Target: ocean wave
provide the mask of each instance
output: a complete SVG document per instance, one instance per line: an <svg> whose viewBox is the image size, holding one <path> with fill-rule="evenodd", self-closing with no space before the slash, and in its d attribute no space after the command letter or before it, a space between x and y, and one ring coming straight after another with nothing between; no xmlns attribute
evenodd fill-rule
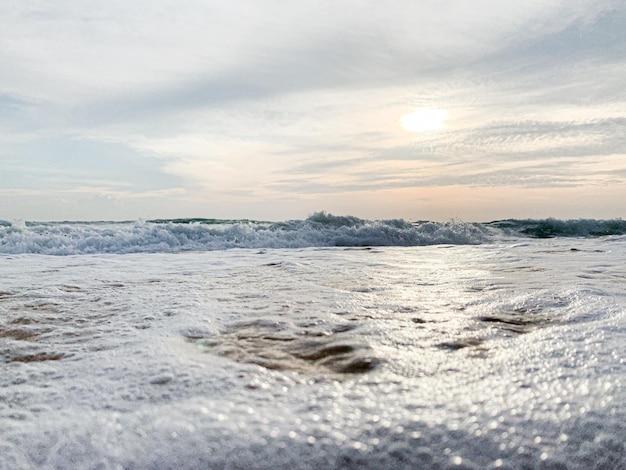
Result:
<svg viewBox="0 0 626 470"><path fill-rule="evenodd" d="M532 219L518 220L512 219L490 222L487 226L497 228L508 234L538 238L571 237L593 237L615 235L626 235L626 221L619 219L603 220L589 219L561 220L552 218L536 220Z"/></svg>
<svg viewBox="0 0 626 470"><path fill-rule="evenodd" d="M488 231L480 225L453 221L443 223L427 222L411 223L400 219L371 221L350 216L335 216L320 211L305 219L275 223L244 220L192 219L155 220L132 222L70 222L40 223L34 222L0 223L0 253L11 254L29 253L59 255L110 253L171 252L202 250L218 250L234 248L299 248L312 247L411 246L441 244L479 244L488 240Z"/></svg>
<svg viewBox="0 0 626 470"><path fill-rule="evenodd" d="M582 237L626 234L626 220L585 220L565 221L553 219L537 220L518 220L512 219L487 223L468 223L454 220L445 222L409 222L401 219L379 220L367 220L352 216L338 216L318 211L306 219L274 223L248 220L194 219L160 219L130 222L50 222L0 221L0 254L25 254L70 255L79 254L165 252L220 250L235 248L296 248L319 247L410 246L453 244L459 245L487 243L508 236L537 238L575 236Z"/></svg>

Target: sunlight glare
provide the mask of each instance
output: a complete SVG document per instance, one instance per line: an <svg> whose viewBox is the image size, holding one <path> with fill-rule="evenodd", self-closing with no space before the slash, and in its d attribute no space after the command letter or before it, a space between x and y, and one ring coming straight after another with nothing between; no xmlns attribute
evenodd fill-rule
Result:
<svg viewBox="0 0 626 470"><path fill-rule="evenodd" d="M444 123L449 116L448 112L442 109L421 108L409 114L403 116L400 121L403 128L412 132L422 132L438 130L444 127Z"/></svg>

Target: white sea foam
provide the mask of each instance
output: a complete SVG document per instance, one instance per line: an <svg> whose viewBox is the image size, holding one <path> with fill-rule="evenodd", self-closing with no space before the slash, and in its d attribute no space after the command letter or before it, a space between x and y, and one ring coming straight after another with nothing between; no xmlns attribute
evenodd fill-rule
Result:
<svg viewBox="0 0 626 470"><path fill-rule="evenodd" d="M626 370L622 352L626 334L626 240L604 238L512 241L477 245L410 247L223 250L200 252L70 256L2 255L0 269L0 469L133 468L360 468L379 469L426 468L623 468L626 457Z"/></svg>

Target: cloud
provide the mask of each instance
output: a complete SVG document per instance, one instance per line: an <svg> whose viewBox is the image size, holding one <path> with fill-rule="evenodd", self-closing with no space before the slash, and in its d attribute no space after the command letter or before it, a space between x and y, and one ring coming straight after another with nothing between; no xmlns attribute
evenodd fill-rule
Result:
<svg viewBox="0 0 626 470"><path fill-rule="evenodd" d="M461 132L457 131L435 134L412 145L388 148L371 155L311 163L286 168L282 173L283 177L277 185L287 191L330 192L418 187L461 185L542 187L563 186L578 186L588 184L608 184L623 175L626 165L621 155L626 147L626 117L575 121L495 121Z"/></svg>
<svg viewBox="0 0 626 470"><path fill-rule="evenodd" d="M626 116L574 121L495 121L467 132L454 135L446 145L445 153L467 156L482 156L481 160L513 160L578 157L615 154L622 151L626 144Z"/></svg>
<svg viewBox="0 0 626 470"><path fill-rule="evenodd" d="M0 157L4 168L0 175L0 188L35 188L43 190L69 190L89 184L93 186L105 186L111 188L132 188L137 191L164 189L180 184L180 180L166 175L154 167L154 157L133 150L124 144L118 143L76 139L50 138L39 138L26 141L0 146Z"/></svg>
<svg viewBox="0 0 626 470"><path fill-rule="evenodd" d="M427 74L464 65L511 45L523 43L529 39L561 31L571 25L589 21L610 5L608 1L502 2L492 0L433 2L390 1L385 3L348 1L288 2L272 1L208 2L138 1L126 4L97 1L88 3L66 0L58 2L14 2L0 25L10 47L3 47L1 59L10 69L4 85L23 90L26 95L52 97L78 104L90 95L117 101L112 107L122 107L122 103L144 109L182 108L201 105L210 106L234 99L253 99L282 93L340 86L367 86L401 82ZM126 114L123 109L117 113L109 110L113 117Z"/></svg>
<svg viewBox="0 0 626 470"><path fill-rule="evenodd" d="M124 194L152 193L163 201L170 197L182 205L193 199L198 207L228 206L229 202L268 207L276 201L322 198L326 195L454 185L511 185L539 187L603 183L623 179L624 169L618 158L625 148L626 92L621 81L626 74L626 7L613 0L572 0L505 2L493 0L404 1L314 1L242 0L237 2L174 0L118 2L68 0L19 2L8 0L1 21L0 69L0 158L3 166L0 188L66 191L84 187ZM398 120L418 108L444 109L451 115L445 131L415 135L401 129ZM186 194L170 194L166 191L185 187Z"/></svg>

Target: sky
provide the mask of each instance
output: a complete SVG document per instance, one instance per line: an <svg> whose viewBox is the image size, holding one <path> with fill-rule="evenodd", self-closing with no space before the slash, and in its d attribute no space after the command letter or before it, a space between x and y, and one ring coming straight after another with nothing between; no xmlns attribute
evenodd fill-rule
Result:
<svg viewBox="0 0 626 470"><path fill-rule="evenodd" d="M301 219L317 211L375 219L487 221L508 218L620 218L626 215L626 2L620 0L281 0L0 0L0 220L125 220L186 217L245 218L260 220Z"/></svg>

